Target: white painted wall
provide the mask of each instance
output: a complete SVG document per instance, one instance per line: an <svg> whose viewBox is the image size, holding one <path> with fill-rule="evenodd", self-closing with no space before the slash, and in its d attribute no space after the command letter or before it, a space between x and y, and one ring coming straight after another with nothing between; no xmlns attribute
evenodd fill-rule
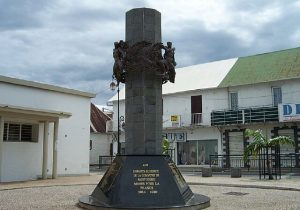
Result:
<svg viewBox="0 0 300 210"><path fill-rule="evenodd" d="M211 121L210 116L212 110L220 109L224 109L228 107L228 95L226 89L209 89L207 90L195 91L166 95L163 96L163 103L164 119L169 119L169 116L174 115L181 115L181 126L190 126L191 122L191 96L202 95L202 121L201 125L210 125ZM166 123L163 127L169 127Z"/></svg>
<svg viewBox="0 0 300 210"><path fill-rule="evenodd" d="M43 147L42 141L43 135L43 126L44 125L40 124L39 129L39 135L38 142L3 142L3 150L2 173L2 182L13 181L17 181L37 179L41 175L42 169L43 153L42 155ZM33 123L39 123L37 122L30 121Z"/></svg>
<svg viewBox="0 0 300 210"><path fill-rule="evenodd" d="M58 148L58 175L77 174L89 174L89 150L90 128L90 98L80 96L28 87L4 83L0 83L0 103L5 104L40 109L54 110L72 113L71 117L67 119L61 119L59 125ZM22 175L18 175L20 180L30 179L35 176L41 174L41 162L35 162L35 164L31 164L32 160L37 160L42 161L42 147L41 140L37 143L26 143L4 142L3 161L2 171L4 171L6 179L9 181L12 173L20 172L15 168L19 168ZM49 138L49 153L52 153L52 142L53 138ZM49 154L48 165L52 167L52 154ZM13 158L14 155L18 159L22 159L20 164L17 164L17 160ZM50 135L53 136L53 124L50 130ZM48 175L51 175L51 167L49 167L49 171ZM29 155L30 153L30 157L23 159ZM25 165L23 161L27 162Z"/></svg>
<svg viewBox="0 0 300 210"><path fill-rule="evenodd" d="M243 107L264 106L273 106L272 95L272 87L281 87L282 91L282 103L300 103L300 79L292 79L290 80L286 80L273 82L263 83L251 85L231 87L227 89L230 92L238 92L238 99L239 107Z"/></svg>
<svg viewBox="0 0 300 210"><path fill-rule="evenodd" d="M163 127L169 127L170 123L166 120L170 120L170 116L173 115L180 115L181 117L181 126L189 126L191 122L191 104L190 100L191 94L181 93L177 93L179 94L164 95L163 98L163 115L164 115L163 119L164 123L163 122Z"/></svg>
<svg viewBox="0 0 300 210"><path fill-rule="evenodd" d="M293 79L293 80L278 82L279 83L274 83L274 85L282 86L283 102L284 103L300 103L300 79Z"/></svg>
<svg viewBox="0 0 300 210"><path fill-rule="evenodd" d="M90 151L90 164L99 164L99 156L102 155L100 156L110 155L110 145L112 142L110 138L109 139L109 135L101 133L91 133L90 138L92 141L92 148Z"/></svg>
<svg viewBox="0 0 300 210"><path fill-rule="evenodd" d="M266 84L257 84L253 85L241 86L232 87L228 88L228 93L226 94L229 94L229 92L237 92L238 94L238 104L239 108L251 107L258 106L271 106L272 104L272 95L271 88L269 84L265 83Z"/></svg>

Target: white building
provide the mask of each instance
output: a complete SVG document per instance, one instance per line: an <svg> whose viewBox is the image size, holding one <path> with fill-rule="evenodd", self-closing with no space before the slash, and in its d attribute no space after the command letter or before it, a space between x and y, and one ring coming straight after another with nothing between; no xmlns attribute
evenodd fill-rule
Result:
<svg viewBox="0 0 300 210"><path fill-rule="evenodd" d="M173 142L174 154L174 159L177 165L196 165L209 164L209 155L241 155L250 140L245 137L244 132L246 128L255 129L261 129L270 137L281 135L289 135L296 140L296 150L289 147L281 147L282 153L299 153L300 129L300 48L281 51L239 58L224 60L177 69L175 84L169 83L163 85L163 135ZM120 116L124 116L125 110L124 104L125 92L123 88L120 92ZM116 95L110 100L117 111ZM120 142L125 142L123 134ZM116 120L114 117L114 125L116 125ZM225 164L230 164L230 159ZM285 114L281 110L285 109Z"/></svg>
<svg viewBox="0 0 300 210"><path fill-rule="evenodd" d="M112 152L112 146L113 148L112 141L112 136L110 132L109 133L109 128L111 124L111 118L103 112L96 106L92 103L91 104L91 120L90 153L90 165L98 165L99 163L99 156L109 156L113 155ZM108 157L102 157L104 158L100 161L106 161L111 159ZM101 162L104 163L106 162Z"/></svg>
<svg viewBox="0 0 300 210"><path fill-rule="evenodd" d="M29 81L0 76L0 182L18 181L36 179L40 177L46 178L50 177L54 178L61 175L68 175L89 174L89 151L90 129L90 107L91 99L95 94Z"/></svg>

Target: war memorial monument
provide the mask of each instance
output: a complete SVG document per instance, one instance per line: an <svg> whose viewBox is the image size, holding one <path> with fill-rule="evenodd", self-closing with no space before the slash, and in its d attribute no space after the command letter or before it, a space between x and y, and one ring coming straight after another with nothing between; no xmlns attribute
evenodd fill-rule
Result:
<svg viewBox="0 0 300 210"><path fill-rule="evenodd" d="M162 85L168 81L175 83L175 67L176 63L174 58L175 48L172 47L172 43L168 42L166 46L161 43L161 13L153 9L143 8L129 10L126 14L126 41L115 42L115 46L113 55L115 60L113 70L113 74L118 83L125 83L125 106L126 123L125 136L126 142L125 149L126 155L117 155L99 183L94 190L91 195L84 196L79 199L79 206L89 209L181 209L195 210L205 208L210 205L210 198L206 196L198 194L194 194L189 187L174 163L166 155L162 155Z"/></svg>

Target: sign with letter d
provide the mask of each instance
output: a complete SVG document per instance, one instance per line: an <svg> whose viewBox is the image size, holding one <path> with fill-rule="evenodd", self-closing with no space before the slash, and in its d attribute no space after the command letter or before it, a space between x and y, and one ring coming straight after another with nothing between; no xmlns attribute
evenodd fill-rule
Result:
<svg viewBox="0 0 300 210"><path fill-rule="evenodd" d="M278 105L279 119L280 122L287 122L300 121L300 103L291 104L291 103L289 104L280 104Z"/></svg>

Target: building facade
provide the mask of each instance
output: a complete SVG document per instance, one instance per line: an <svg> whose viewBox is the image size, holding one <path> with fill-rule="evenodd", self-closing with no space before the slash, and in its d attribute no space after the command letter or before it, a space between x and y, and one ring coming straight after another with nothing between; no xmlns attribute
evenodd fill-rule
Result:
<svg viewBox="0 0 300 210"><path fill-rule="evenodd" d="M109 127L111 122L111 118L103 112L95 105L91 102L91 123L90 130L91 134L90 135L90 165L98 165L99 163L99 156L111 156L112 154L112 146L113 148L112 140L113 140L111 132L109 131Z"/></svg>
<svg viewBox="0 0 300 210"><path fill-rule="evenodd" d="M0 182L19 181L50 177L54 178L58 175L68 175L89 174L89 151L90 129L90 105L91 99L95 94L29 81L0 76Z"/></svg>
<svg viewBox="0 0 300 210"><path fill-rule="evenodd" d="M289 135L296 141L296 148L281 146L281 153L299 153L300 129L300 98L300 48L286 50L239 58L213 62L177 69L175 84L169 83L163 86L163 134L171 143L174 160L178 165L203 165L210 164L210 155L242 155L244 150L251 141L245 135L245 129L260 129L269 137L274 137L280 135ZM124 116L124 90L120 90L120 116ZM115 110L117 110L116 96L111 99ZM114 126L118 123L114 117ZM223 164L234 164L228 161ZM121 142L126 141L122 137Z"/></svg>

